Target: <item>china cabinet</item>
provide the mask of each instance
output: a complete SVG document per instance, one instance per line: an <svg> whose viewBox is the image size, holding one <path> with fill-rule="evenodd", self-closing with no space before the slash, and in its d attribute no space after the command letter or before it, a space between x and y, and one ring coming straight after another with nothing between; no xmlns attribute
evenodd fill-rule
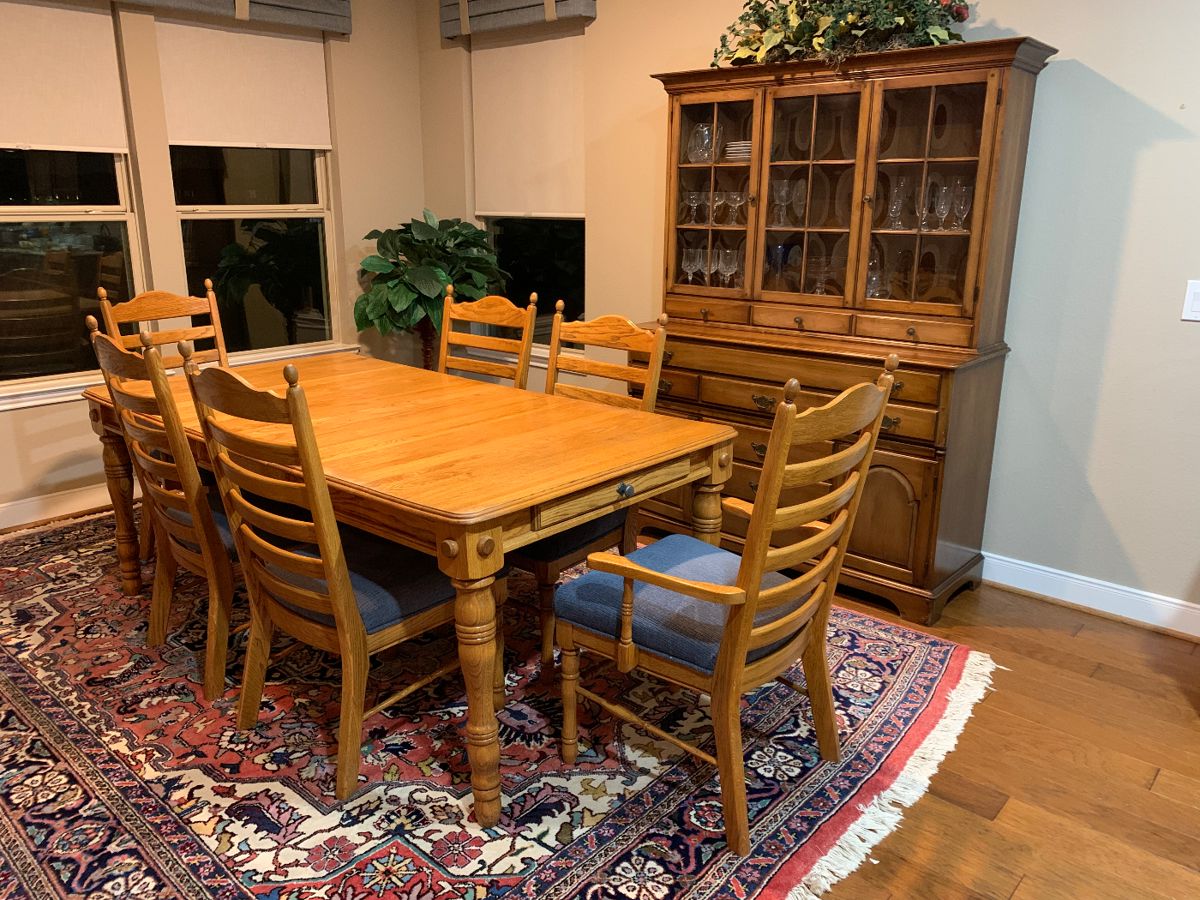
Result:
<svg viewBox="0 0 1200 900"><path fill-rule="evenodd" d="M822 404L850 384L876 377L888 353L898 353L901 364L875 462L870 472L842 583L892 601L910 619L933 622L952 593L980 580L981 544L1006 345L1004 323L1036 75L1055 50L1032 39L1016 38L857 56L835 69L815 61L658 75L670 98L663 307L671 320L658 409L672 414L733 424L739 431L728 494L753 500L772 413L786 378L799 379L807 404ZM644 523L669 530L689 524L688 498L681 492L643 505ZM742 543L741 521L726 520L722 539L734 549Z"/></svg>

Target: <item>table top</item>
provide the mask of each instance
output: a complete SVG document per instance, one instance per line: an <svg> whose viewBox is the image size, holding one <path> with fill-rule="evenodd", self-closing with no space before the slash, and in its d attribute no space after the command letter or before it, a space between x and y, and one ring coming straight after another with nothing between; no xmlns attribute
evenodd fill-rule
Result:
<svg viewBox="0 0 1200 900"><path fill-rule="evenodd" d="M734 428L555 396L424 370L347 353L292 359L307 397L326 477L332 483L367 492L430 517L460 523L484 522L660 463L717 446L736 437ZM256 386L284 393L283 363L271 362L238 367L234 371ZM183 376L172 376L172 387L186 430L199 438L198 420ZM112 405L104 385L88 389L83 396L95 402ZM269 440L281 426L254 425L249 432Z"/></svg>

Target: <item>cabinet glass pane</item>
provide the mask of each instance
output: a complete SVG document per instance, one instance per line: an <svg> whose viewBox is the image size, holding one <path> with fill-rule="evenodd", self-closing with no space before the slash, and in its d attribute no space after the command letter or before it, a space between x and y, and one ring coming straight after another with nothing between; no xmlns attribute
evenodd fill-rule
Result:
<svg viewBox="0 0 1200 900"><path fill-rule="evenodd" d="M745 235L736 231L714 231L706 267L709 273L709 284L724 288L737 289L745 287L746 255L746 242Z"/></svg>
<svg viewBox="0 0 1200 900"><path fill-rule="evenodd" d="M827 295L839 296L844 295L849 238L847 234L812 232L807 235L805 257L804 292L820 296Z"/></svg>
<svg viewBox="0 0 1200 900"><path fill-rule="evenodd" d="M879 147L879 159L920 159L926 155L932 88L918 88L914 89L886 91L884 95Z"/></svg>
<svg viewBox="0 0 1200 900"><path fill-rule="evenodd" d="M940 86L936 88L930 131L929 154L930 158L963 157L974 157L978 155L982 136L986 88L984 83Z"/></svg>
<svg viewBox="0 0 1200 900"><path fill-rule="evenodd" d="M813 146L815 160L854 160L856 155L860 100L858 93L821 95L814 98L816 110Z"/></svg>
<svg viewBox="0 0 1200 900"><path fill-rule="evenodd" d="M810 159L812 140L814 98L810 97L781 98L775 103L773 115L773 134L771 156L771 161L801 161Z"/></svg>
<svg viewBox="0 0 1200 900"><path fill-rule="evenodd" d="M762 288L767 291L796 292L801 291L803 272L805 233L800 231L767 231L764 258Z"/></svg>
<svg viewBox="0 0 1200 900"><path fill-rule="evenodd" d="M811 227L849 229L853 203L854 165L813 166L807 214L807 224Z"/></svg>
<svg viewBox="0 0 1200 900"><path fill-rule="evenodd" d="M917 235L885 233L873 236L868 253L866 283L866 298L873 299L912 300L917 243Z"/></svg>
<svg viewBox="0 0 1200 900"><path fill-rule="evenodd" d="M686 105L681 108L681 127L679 145L679 163L684 164L710 164L713 160L715 129L714 104L704 104Z"/></svg>
<svg viewBox="0 0 1200 900"><path fill-rule="evenodd" d="M964 234L921 235L913 295L914 300L932 303L961 304L964 300L969 238Z"/></svg>

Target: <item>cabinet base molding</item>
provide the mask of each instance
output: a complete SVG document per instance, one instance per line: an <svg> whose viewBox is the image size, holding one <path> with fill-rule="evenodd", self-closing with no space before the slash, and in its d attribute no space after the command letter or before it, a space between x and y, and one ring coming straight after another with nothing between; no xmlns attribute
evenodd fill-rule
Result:
<svg viewBox="0 0 1200 900"><path fill-rule="evenodd" d="M977 588L982 582L985 560L980 553L977 557L933 590L927 590L856 571L843 570L838 587L839 591L847 590L864 595L860 598L874 603L881 599L893 605L905 619L917 624L934 625L948 602L960 591Z"/></svg>

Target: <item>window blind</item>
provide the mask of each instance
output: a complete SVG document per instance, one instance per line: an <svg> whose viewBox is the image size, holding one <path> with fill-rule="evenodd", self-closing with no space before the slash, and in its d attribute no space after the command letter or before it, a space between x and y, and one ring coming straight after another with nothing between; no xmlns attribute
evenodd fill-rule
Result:
<svg viewBox="0 0 1200 900"><path fill-rule="evenodd" d="M276 23L316 30L347 34L351 33L351 13L350 0L249 0L242 13L243 21ZM158 9L197 12L216 17L238 18L237 3L233 0L141 0L140 4Z"/></svg>
<svg viewBox="0 0 1200 900"><path fill-rule="evenodd" d="M552 21L570 22L574 20L584 24L596 17L596 0L440 0L441 35L445 38L454 38L522 27Z"/></svg>
<svg viewBox="0 0 1200 900"><path fill-rule="evenodd" d="M127 146L125 119L113 21L107 2L70 7L24 2L0 2L0 32L4 39L4 56L0 79L0 146L99 152L126 152Z"/></svg>
<svg viewBox="0 0 1200 900"><path fill-rule="evenodd" d="M474 39L471 51L476 202L476 216L582 217L584 213L583 35L573 35L531 43L488 46L481 38Z"/></svg>
<svg viewBox="0 0 1200 900"><path fill-rule="evenodd" d="M323 43L320 38L257 33L239 28L212 27L159 19L156 28L168 138L170 144L239 147L261 146L324 149L331 147Z"/></svg>

